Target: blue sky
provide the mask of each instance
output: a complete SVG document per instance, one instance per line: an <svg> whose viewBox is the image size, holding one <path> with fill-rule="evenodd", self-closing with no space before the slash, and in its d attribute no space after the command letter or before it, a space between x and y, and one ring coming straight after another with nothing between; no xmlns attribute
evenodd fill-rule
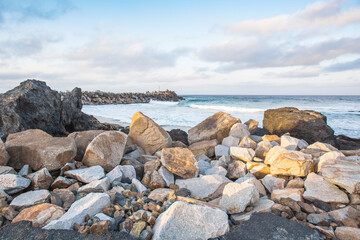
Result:
<svg viewBox="0 0 360 240"><path fill-rule="evenodd" d="M0 0L0 92L4 92L26 79L33 78L45 81L53 88L60 90L69 90L77 86L85 90L99 90L119 92L171 89L183 94L360 94L360 1L223 1L217 0L199 1L145 1L125 0L121 1L69 0Z"/></svg>

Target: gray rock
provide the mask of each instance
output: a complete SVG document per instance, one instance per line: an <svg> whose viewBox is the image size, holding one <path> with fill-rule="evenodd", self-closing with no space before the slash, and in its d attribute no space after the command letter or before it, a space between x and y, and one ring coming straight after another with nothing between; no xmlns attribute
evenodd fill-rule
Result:
<svg viewBox="0 0 360 240"><path fill-rule="evenodd" d="M244 124L240 123L235 123L230 130L229 135L230 136L236 137L240 139L244 138L245 137L249 137L250 135L250 133L248 129L248 126Z"/></svg>
<svg viewBox="0 0 360 240"><path fill-rule="evenodd" d="M29 186L31 182L32 181L28 179L14 174L8 173L6 174L1 174L0 177L0 189L2 189L7 193L9 194L13 194L19 192L23 190Z"/></svg>
<svg viewBox="0 0 360 240"><path fill-rule="evenodd" d="M110 187L110 183L108 179L108 178L105 177L105 178L98 180L90 182L90 183L83 186L78 189L78 192L104 192L108 191Z"/></svg>
<svg viewBox="0 0 360 240"><path fill-rule="evenodd" d="M36 191L31 191L21 194L13 199L13 200L10 204L11 207L12 205L15 209L19 209L28 207L39 204L40 203L45 203L50 197L50 192L47 190L34 190Z"/></svg>
<svg viewBox="0 0 360 240"><path fill-rule="evenodd" d="M23 176L25 176L31 173L32 171L29 165L27 164L23 166L19 172L18 175Z"/></svg>
<svg viewBox="0 0 360 240"><path fill-rule="evenodd" d="M163 179L166 183L167 186L171 185L169 184L174 184L174 175L163 166L161 166L158 171L158 173Z"/></svg>
<svg viewBox="0 0 360 240"><path fill-rule="evenodd" d="M281 189L285 187L285 179L275 177L271 175L267 175L262 179L261 180L262 184L264 185L267 190L271 193L273 190L277 189Z"/></svg>
<svg viewBox="0 0 360 240"><path fill-rule="evenodd" d="M133 180L131 179L136 178L136 173L135 168L131 165L121 165L118 167L120 167L123 174L123 175L122 179L127 178L130 180Z"/></svg>
<svg viewBox="0 0 360 240"><path fill-rule="evenodd" d="M227 170L221 166L215 166L217 167L213 167L207 170L206 169L205 175L217 175L226 176L227 172Z"/></svg>
<svg viewBox="0 0 360 240"><path fill-rule="evenodd" d="M207 156L204 154L198 154L200 155L196 155L195 157L197 161L200 161L201 160L209 162L211 159Z"/></svg>
<svg viewBox="0 0 360 240"><path fill-rule="evenodd" d="M199 198L204 198L215 192L219 186L223 183L227 182L231 182L230 180L223 176L217 175L206 175L198 178L184 179L177 179L175 183L181 188L185 188L189 189L192 195L195 195L201 197Z"/></svg>
<svg viewBox="0 0 360 240"><path fill-rule="evenodd" d="M147 190L147 189L140 181L135 178L134 179L133 177L132 182L136 187L139 193L141 193Z"/></svg>
<svg viewBox="0 0 360 240"><path fill-rule="evenodd" d="M228 154L228 156L223 156L219 158L219 160L218 165L224 167L224 168L228 168L228 164L231 162L231 158Z"/></svg>
<svg viewBox="0 0 360 240"><path fill-rule="evenodd" d="M17 173L14 169L14 168L7 166L0 166L0 175L5 174L11 173L12 174L17 174Z"/></svg>
<svg viewBox="0 0 360 240"><path fill-rule="evenodd" d="M109 173L106 174L106 176L109 180L110 184L111 183L114 181L121 181L123 176L122 169L121 171L121 166L116 166L116 167L112 169Z"/></svg>
<svg viewBox="0 0 360 240"><path fill-rule="evenodd" d="M222 197L220 200L219 205L227 209L227 212L230 214L240 213L244 211L248 205L252 205L259 201L259 192L257 188L253 185L248 183L243 183L239 184L237 183L229 183L224 188Z"/></svg>
<svg viewBox="0 0 360 240"><path fill-rule="evenodd" d="M105 176L104 169L100 166L93 166L91 167L78 169L74 170L70 170L65 172L65 176L73 178L78 180L84 183L89 183L96 180L103 178Z"/></svg>
<svg viewBox="0 0 360 240"><path fill-rule="evenodd" d="M68 211L59 219L51 222L42 229L72 229L75 222L76 223L81 224L84 220L85 216L88 215L92 217L96 214L102 211L105 206L110 203L110 198L108 194L102 193L89 193L89 194L73 203Z"/></svg>
<svg viewBox="0 0 360 240"><path fill-rule="evenodd" d="M222 142L222 146L223 145L230 147L233 146L237 146L239 145L240 139L236 137L232 136L227 136L229 137L224 138Z"/></svg>
<svg viewBox="0 0 360 240"><path fill-rule="evenodd" d="M204 175L206 171L207 170L211 168L211 164L208 162L204 160L199 160L201 161L198 161L199 174Z"/></svg>
<svg viewBox="0 0 360 240"><path fill-rule="evenodd" d="M156 221L153 230L154 234L152 240L158 240L169 239L176 240L193 239L206 240L210 238L215 238L221 236L229 231L228 218L227 214L221 210L208 207L191 204L179 201L178 201L171 205L169 209L160 215Z"/></svg>
<svg viewBox="0 0 360 240"><path fill-rule="evenodd" d="M235 214L231 215L231 221L235 224L240 224L241 222L248 221L250 218L252 214L257 213L271 212L271 208L274 204L274 202L266 197L261 197L258 202L254 204L254 208L249 212L245 213Z"/></svg>
<svg viewBox="0 0 360 240"><path fill-rule="evenodd" d="M321 176L314 173L310 173L305 181L305 186L306 190L303 195L304 198L309 201L320 200L327 203L349 203L349 200L347 194L342 191L336 186L327 181Z"/></svg>
<svg viewBox="0 0 360 240"><path fill-rule="evenodd" d="M228 146L222 145L218 145L216 146L215 147L215 154L216 158L218 158L222 156L228 156L230 153L230 147Z"/></svg>

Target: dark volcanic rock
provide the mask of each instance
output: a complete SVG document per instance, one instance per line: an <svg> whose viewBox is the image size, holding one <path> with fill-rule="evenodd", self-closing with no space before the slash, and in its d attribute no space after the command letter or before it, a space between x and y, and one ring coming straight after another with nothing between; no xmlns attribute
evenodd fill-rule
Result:
<svg viewBox="0 0 360 240"><path fill-rule="evenodd" d="M103 124L93 117L81 112L82 105L81 102L81 91L78 87L62 96L56 91L47 86L45 82L34 80L28 80L23 82L15 88L3 94L0 94L0 138L5 139L8 134L23 131L29 129L40 129L54 136L66 136L69 132L96 129L116 129L117 126Z"/></svg>
<svg viewBox="0 0 360 240"><path fill-rule="evenodd" d="M67 239L76 240L82 240L86 239L91 240L108 240L112 239L133 240L138 239L126 233L122 232L109 232L104 234L88 235L84 235L72 230L44 230L40 228L33 228L31 222L22 221L14 224L8 224L0 228L0 239L5 240L58 240L69 240Z"/></svg>
<svg viewBox="0 0 360 240"><path fill-rule="evenodd" d="M285 133L289 132L291 136L306 140L309 144L313 143L317 141L329 143L335 146L335 141L334 132L327 124L327 120L325 116L320 113L314 111L306 110L303 111L296 108L286 107L284 108L272 109L266 110L264 114L263 125L266 130L273 134L280 136Z"/></svg>
<svg viewBox="0 0 360 240"><path fill-rule="evenodd" d="M244 222L237 226L233 231L228 233L220 238L224 240L239 240L237 239L246 240L305 240L309 239L314 240L320 239L320 236L318 232L300 223L297 223L287 219L268 213L256 213L251 216L250 220Z"/></svg>
<svg viewBox="0 0 360 240"><path fill-rule="evenodd" d="M180 129L172 129L172 130L168 132L171 137L173 141L179 141L187 145L187 146L189 145L188 142L188 136L187 132L184 131Z"/></svg>
<svg viewBox="0 0 360 240"><path fill-rule="evenodd" d="M339 135L337 136L336 137L336 141L337 147L338 149L347 150L353 150L360 149L360 138L356 139L357 138L351 138L343 135Z"/></svg>

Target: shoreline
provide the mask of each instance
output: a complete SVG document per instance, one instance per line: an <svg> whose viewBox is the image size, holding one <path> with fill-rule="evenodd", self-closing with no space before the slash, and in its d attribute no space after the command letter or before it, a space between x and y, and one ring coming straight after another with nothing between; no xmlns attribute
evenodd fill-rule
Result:
<svg viewBox="0 0 360 240"><path fill-rule="evenodd" d="M0 107L7 115L0 115L3 124L1 132L5 138L0 143L0 238L14 240L32 232L38 239L42 236L63 236L63 229L74 239L98 237L109 239L113 238L158 240L169 239L239 239L247 234L253 236L278 236L278 229L285 229L287 236L305 239L330 239L341 234L347 238L360 235L360 178L360 140L337 136L328 124L325 116L316 111L302 110L292 107L269 109L264 112L263 127L256 121L251 119L245 122L230 114L218 111L187 130L173 129L168 132L154 120L140 112L134 112L129 127L121 128L119 124L101 123L94 117L81 112L81 91L77 88L63 96L47 87L45 83L30 79L1 96ZM251 232L246 226L268 226ZM27 106L37 107L29 113ZM99 117L106 122L112 119Z"/></svg>

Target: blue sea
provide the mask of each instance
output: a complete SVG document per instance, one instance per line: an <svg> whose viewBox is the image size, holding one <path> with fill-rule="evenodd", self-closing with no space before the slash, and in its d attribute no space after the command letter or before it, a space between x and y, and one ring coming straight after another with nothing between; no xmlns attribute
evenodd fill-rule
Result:
<svg viewBox="0 0 360 240"><path fill-rule="evenodd" d="M265 109L285 107L295 107L304 110L315 110L327 116L328 123L335 131L336 135L342 134L356 138L360 138L360 96L257 96L203 95L189 95L183 96L186 100L179 102L167 102L151 101L150 103L138 104L110 105L89 105L83 106L83 112L96 116L99 120L117 123L123 126L129 125L133 114L139 111L150 117L156 122L167 130L178 128L186 130L194 126L213 114L219 111L226 112L234 116L240 118L243 123L249 119L256 119L261 127Z"/></svg>

